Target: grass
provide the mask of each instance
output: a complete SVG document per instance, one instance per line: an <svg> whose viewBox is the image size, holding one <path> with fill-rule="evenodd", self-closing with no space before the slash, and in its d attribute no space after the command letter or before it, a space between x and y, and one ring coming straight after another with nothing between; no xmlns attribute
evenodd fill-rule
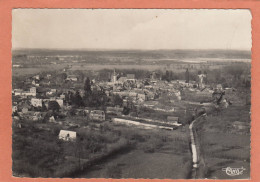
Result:
<svg viewBox="0 0 260 182"><path fill-rule="evenodd" d="M247 122L250 124L250 120L249 116L250 106L242 105L239 106L231 106L227 109L223 110L218 114L213 114L208 116L203 126L197 132L200 136L202 151L208 170L206 177L208 178L229 179L250 178L250 134L248 130L241 131L231 126L234 121ZM242 176L231 177L225 174L221 169L229 166L238 168L242 167L246 167L247 171L246 170Z"/></svg>
<svg viewBox="0 0 260 182"><path fill-rule="evenodd" d="M174 131L150 130L145 130L138 128L124 126L114 125L111 122L110 129L115 132L121 130L121 137L127 138L135 146L132 150L108 159L95 165L89 170L85 170L77 177L92 178L158 178L162 179L169 178L183 178L185 179L190 177L191 162L187 133L180 129Z"/></svg>
<svg viewBox="0 0 260 182"><path fill-rule="evenodd" d="M71 156L75 158L79 158L91 160L93 159L98 160L98 158L103 158L104 156L113 154L113 152L120 150L128 145L127 139L121 138L116 134L108 130L97 131L85 130L82 129L78 131L79 136L77 142L72 143L70 142L65 142L58 140L58 132L60 129L64 129L65 126L47 123L46 124L27 121L23 121L23 128L13 128L13 152L12 156L13 162L13 174L31 177L47 177L68 176L72 172L78 170L78 164L73 161L69 162L66 158L66 156Z"/></svg>

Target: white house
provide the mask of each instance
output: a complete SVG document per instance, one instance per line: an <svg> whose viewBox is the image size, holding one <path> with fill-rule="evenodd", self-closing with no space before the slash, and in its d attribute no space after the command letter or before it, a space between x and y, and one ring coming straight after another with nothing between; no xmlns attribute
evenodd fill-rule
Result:
<svg viewBox="0 0 260 182"><path fill-rule="evenodd" d="M31 101L31 105L35 107L42 107L42 102L43 104L42 99L32 98Z"/></svg>
<svg viewBox="0 0 260 182"><path fill-rule="evenodd" d="M53 93L56 93L57 91L57 89L51 89L52 94Z"/></svg>
<svg viewBox="0 0 260 182"><path fill-rule="evenodd" d="M35 98L36 94L36 87L32 87L32 89L31 87L29 93L28 91L24 91L20 89L18 90L14 90L15 97L16 96L26 96L24 97L30 96L34 96Z"/></svg>
<svg viewBox="0 0 260 182"><path fill-rule="evenodd" d="M75 141L76 139L76 132L72 131L64 130L60 130L59 137L60 140L69 141Z"/></svg>

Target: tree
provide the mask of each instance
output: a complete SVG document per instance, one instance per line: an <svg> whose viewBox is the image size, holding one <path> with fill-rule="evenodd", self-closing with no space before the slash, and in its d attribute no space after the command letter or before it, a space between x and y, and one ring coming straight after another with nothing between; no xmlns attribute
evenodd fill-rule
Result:
<svg viewBox="0 0 260 182"><path fill-rule="evenodd" d="M67 75L66 73L62 73L57 75L56 76L56 83L64 83L65 79L66 81Z"/></svg>
<svg viewBox="0 0 260 182"><path fill-rule="evenodd" d="M86 81L85 82L84 88L85 92L85 95L90 95L92 93L91 88L91 82L89 78L87 77Z"/></svg>
<svg viewBox="0 0 260 182"><path fill-rule="evenodd" d="M54 111L52 112L59 111L60 107L57 101L49 101L48 105L48 109Z"/></svg>
<svg viewBox="0 0 260 182"><path fill-rule="evenodd" d="M82 98L79 93L79 91L77 91L73 99L73 104L77 106L78 107L84 106L84 104Z"/></svg>
<svg viewBox="0 0 260 182"><path fill-rule="evenodd" d="M165 80L166 79L168 82L169 80L170 74L168 70L166 70Z"/></svg>
<svg viewBox="0 0 260 182"><path fill-rule="evenodd" d="M189 71L187 67L186 71L185 76L186 83L189 83Z"/></svg>
<svg viewBox="0 0 260 182"><path fill-rule="evenodd" d="M113 105L116 106L117 105L122 106L123 102L123 99L117 94L113 96Z"/></svg>
<svg viewBox="0 0 260 182"><path fill-rule="evenodd" d="M128 107L124 107L122 112L124 115L128 115L130 113L130 109Z"/></svg>
<svg viewBox="0 0 260 182"><path fill-rule="evenodd" d="M48 109L47 108L45 104L46 103L42 103L41 111L44 112Z"/></svg>

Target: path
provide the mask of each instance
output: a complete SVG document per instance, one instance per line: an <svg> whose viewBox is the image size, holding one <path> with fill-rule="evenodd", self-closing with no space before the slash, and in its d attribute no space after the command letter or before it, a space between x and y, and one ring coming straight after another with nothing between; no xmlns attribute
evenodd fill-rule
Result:
<svg viewBox="0 0 260 182"><path fill-rule="evenodd" d="M193 164L192 173L192 178L197 178L197 174L199 166L200 158L201 157L200 152L200 148L197 134L195 129L194 128L195 122L198 121L199 121L199 119L207 115L206 114L206 113L193 120L189 126L191 141L192 160ZM203 161L203 159L200 160Z"/></svg>

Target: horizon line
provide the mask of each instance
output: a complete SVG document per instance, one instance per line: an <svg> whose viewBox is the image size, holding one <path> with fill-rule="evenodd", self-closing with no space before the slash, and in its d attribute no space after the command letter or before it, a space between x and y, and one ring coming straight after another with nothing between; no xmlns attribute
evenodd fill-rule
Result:
<svg viewBox="0 0 260 182"><path fill-rule="evenodd" d="M210 51L214 50L219 51L217 50L232 51L244 51L251 52L251 49L223 49L219 48L209 49L202 49L204 48L198 49L194 49L190 48L184 49L177 49L179 48L173 49L130 49L132 48L127 49L123 49L117 48L119 49L100 48L11 48L12 51L19 50L58 50L63 51L61 50L68 51L68 50L75 51L161 51L182 50L188 50L201 51L199 50L205 51L209 50Z"/></svg>

